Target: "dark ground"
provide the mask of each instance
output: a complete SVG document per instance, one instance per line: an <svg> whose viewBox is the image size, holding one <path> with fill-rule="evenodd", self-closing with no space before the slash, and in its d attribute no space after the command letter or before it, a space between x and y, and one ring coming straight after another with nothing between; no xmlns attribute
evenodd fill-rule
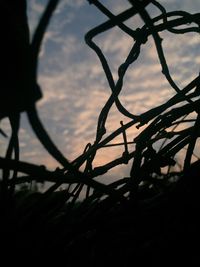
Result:
<svg viewBox="0 0 200 267"><path fill-rule="evenodd" d="M199 223L199 163L193 170L185 174L168 192L150 199L140 199L134 205L130 203L114 205L113 208L105 211L101 210L101 205L97 205L93 211L78 203L73 209L69 204L64 204L66 192L58 192L46 199L41 193L22 192L17 193L5 210L5 203L1 206L3 216L1 220L1 261L5 256L7 264L2 266L9 266L10 261L14 259L16 264L25 262L36 263L56 262L56 266L162 266L200 266L199 251L199 238L200 234Z"/></svg>

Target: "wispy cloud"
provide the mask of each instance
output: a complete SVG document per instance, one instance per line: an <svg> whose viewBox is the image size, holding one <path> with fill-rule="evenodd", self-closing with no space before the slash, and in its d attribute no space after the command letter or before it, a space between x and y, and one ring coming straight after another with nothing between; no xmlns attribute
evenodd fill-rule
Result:
<svg viewBox="0 0 200 267"><path fill-rule="evenodd" d="M45 39L40 57L39 80L43 90L44 98L38 104L41 117L52 138L66 156L72 160L81 153L88 142L93 142L96 134L96 125L99 113L110 94L110 90L102 69L101 65L94 52L86 46L83 39L85 31L90 20L95 26L97 13L91 12L90 6L85 5L85 1L66 1L60 3L56 16L49 27ZM120 95L120 99L130 112L139 114L151 108L156 104L162 103L171 96L174 92L169 86L165 78L161 72L161 68L153 40L149 38L148 43L143 46L138 60L130 66L124 81L124 89ZM175 81L181 86L189 82L199 71L200 54L199 47L199 37L196 33L178 37L172 34L161 33L164 38L163 45L170 71ZM117 78L117 68L126 58L134 41L117 28L95 39L105 53L116 81ZM22 158L49 165L54 168L57 164L41 149L40 144L36 142L27 123L23 120L21 134ZM96 166L105 163L121 155L123 148L116 147L111 150L103 149L97 155ZM115 106L111 110L106 126L109 134L120 126L120 120L127 121L117 110ZM30 2L32 12L30 16L31 24L33 28L42 11L45 1L40 2L35 0ZM113 12L117 13L129 6L128 1L118 1L106 1ZM121 177L127 173L127 168L120 167L115 171L107 175L113 177L120 173ZM133 126L128 132L128 137L131 141L140 132ZM184 6L187 2L190 8L199 6L196 1L180 1ZM81 26L78 19L74 20L76 11L84 17L91 17L88 21L81 18ZM70 15L66 15L68 21L64 22L63 10L67 5ZM171 7L168 0L165 7ZM178 5L178 1L170 1ZM130 20L129 25L135 26ZM69 26L65 29L65 22ZM30 146L32 147L30 155Z"/></svg>
<svg viewBox="0 0 200 267"><path fill-rule="evenodd" d="M68 0L65 0L61 1L60 5L60 9L62 13L62 8L66 5L67 5L74 8L78 8L84 5L85 4L84 2L86 1L80 0L72 0L74 1Z"/></svg>

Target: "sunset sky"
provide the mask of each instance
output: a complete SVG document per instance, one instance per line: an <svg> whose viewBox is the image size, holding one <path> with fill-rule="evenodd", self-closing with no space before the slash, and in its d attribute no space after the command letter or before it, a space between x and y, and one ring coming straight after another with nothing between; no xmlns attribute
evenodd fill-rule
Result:
<svg viewBox="0 0 200 267"><path fill-rule="evenodd" d="M40 54L38 80L43 92L43 98L37 104L41 119L53 140L68 159L72 160L82 153L87 143L95 141L96 125L99 113L111 93L100 63L95 53L85 44L84 37L87 31L108 19L85 0L61 0L54 14L44 39ZM123 92L120 96L121 101L131 113L139 114L167 100L174 92L169 87L162 73L152 38L149 38L147 43L143 46L137 62L132 65L126 75ZM198 75L200 60L200 35L195 33L176 36L171 33L164 32L160 35L164 38L163 46L172 76L181 88ZM117 79L117 70L120 64L125 60L133 41L119 29L116 28L98 36L95 40L105 54L107 58L115 79ZM53 160L42 147L35 137L23 114L21 124L20 137L21 159L27 161L46 165L51 169L57 168L58 163ZM168 10L185 10L194 13L200 11L200 0L163 0L159 1ZM28 14L31 34L35 28L47 2L46 0L28 0ZM104 148L97 156L96 164L100 165L120 156L123 151L120 147L110 149ZM106 127L109 134L120 126L120 119L125 123L130 120L122 116L113 105ZM115 14L119 13L130 7L129 1L121 0L105 0L101 2ZM121 166L108 173L106 177L114 178L118 176L122 177L128 174L130 168L126 166ZM138 16L131 20L126 22L129 27L136 28L143 24ZM131 142L137 134L138 130L134 127L128 131L128 137ZM5 151L6 145L1 136L0 141L1 151ZM159 14L157 9L148 7L151 15ZM5 119L3 123L5 130L10 127Z"/></svg>

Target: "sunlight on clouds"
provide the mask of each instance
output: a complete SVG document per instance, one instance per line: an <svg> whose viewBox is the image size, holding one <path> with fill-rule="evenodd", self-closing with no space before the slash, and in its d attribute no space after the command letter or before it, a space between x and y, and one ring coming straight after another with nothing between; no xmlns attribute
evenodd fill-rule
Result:
<svg viewBox="0 0 200 267"><path fill-rule="evenodd" d="M128 1L120 0L106 0L108 1L104 1L104 3L108 9L112 11L115 14L117 14L121 12L130 7L130 3Z"/></svg>
<svg viewBox="0 0 200 267"><path fill-rule="evenodd" d="M194 13L198 11L199 9L199 1L197 0L189 0L191 1L185 0L180 0L182 1L174 0L163 0L162 3L166 9L170 11L179 10L183 10Z"/></svg>
<svg viewBox="0 0 200 267"><path fill-rule="evenodd" d="M133 46L133 42L132 38L131 38L125 34L119 29L117 28L115 28L108 33L107 33L102 36L100 42L102 43L101 45L102 51L108 54L110 54L117 57L116 59L119 60L117 59L121 58L125 60L126 56L127 57L129 51L130 51L132 44ZM115 59L115 57L112 58Z"/></svg>
<svg viewBox="0 0 200 267"><path fill-rule="evenodd" d="M67 5L74 8L79 8L84 5L84 1L82 0L72 0L74 1L68 0L62 0L60 4L60 8L59 6L60 10L58 11L62 12L62 7L63 9L64 5Z"/></svg>
<svg viewBox="0 0 200 267"><path fill-rule="evenodd" d="M9 138L11 134L11 128L9 122L10 121L6 118L4 118L4 119L0 121L0 127L8 137L2 137L4 136L0 135L0 156L4 156L6 155L6 151L9 143Z"/></svg>
<svg viewBox="0 0 200 267"><path fill-rule="evenodd" d="M186 85L186 84L197 76L199 72L199 65L196 59L200 53L200 49L197 41L199 38L199 42L200 44L200 39L198 35L193 33L193 34L189 33L184 35L175 37L175 36L171 34L166 34L165 37L163 44L166 55L167 61L171 72L175 81L176 82L181 86Z"/></svg>
<svg viewBox="0 0 200 267"><path fill-rule="evenodd" d="M94 52L89 49L84 42L85 29L89 28L91 22L95 25L98 12L94 12L86 1L79 0L73 1L65 0L60 2L58 8L45 36L40 55L39 80L44 96L42 100L38 102L39 113L50 135L63 153L71 160L80 155L88 142L94 143L97 122L100 111L111 93L101 65ZM172 96L174 92L168 85L164 76L161 72L161 68L153 40L149 38L147 44L143 45L138 60L131 65L124 80L124 88L120 95L120 100L132 114L139 114L153 107L157 104L161 104ZM174 79L182 86L186 84L198 74L200 61L199 34L187 34L183 36L176 37L165 32L161 34L164 38L163 45L169 67ZM105 54L116 81L118 77L117 69L125 60L133 44L133 40L117 28L99 35L95 40ZM58 164L45 151L36 139L25 118L23 119L20 134L22 159L45 165L54 169ZM121 156L123 152L124 147L102 148L97 154L94 166L99 166ZM120 114L113 104L106 125L108 135L120 127L120 119L125 123L130 120ZM34 1L29 2L29 9L31 29L35 27L37 21L43 10L45 1ZM104 2L115 14L129 7L128 1L114 0ZM108 180L128 175L129 167L121 165L113 171L106 174ZM128 140L131 141L142 131L132 127L127 130ZM126 23L132 27L142 23L138 16ZM175 1L165 1L166 7L175 8ZM80 14L87 19L81 19L81 24L75 15ZM122 134L115 141L122 142ZM187 1L191 9L193 1ZM66 14L61 11L65 9Z"/></svg>
<svg viewBox="0 0 200 267"><path fill-rule="evenodd" d="M69 58L71 56L80 52L81 47L79 43L80 41L74 36L67 36L67 38L63 40L60 37L60 42L57 43L60 44L61 44L61 52L64 53L64 56Z"/></svg>
<svg viewBox="0 0 200 267"><path fill-rule="evenodd" d="M100 87L98 91L98 86L92 85L95 86L91 88L87 88L84 95L83 94L80 100L79 98L78 105L75 99L74 104L73 111L70 116L73 124L74 130L71 136L68 138L70 143L73 144L71 148L72 157L78 156L84 149L87 143L91 142L92 143L94 142L96 133L96 124L98 119L98 115L102 108L106 100L106 94L100 91L103 89Z"/></svg>
<svg viewBox="0 0 200 267"><path fill-rule="evenodd" d="M32 1L27 1L27 9L29 24L31 35L32 35L38 23L38 21L41 16L42 12L43 12L45 7L48 2L47 0L37 1L39 0L30 0Z"/></svg>

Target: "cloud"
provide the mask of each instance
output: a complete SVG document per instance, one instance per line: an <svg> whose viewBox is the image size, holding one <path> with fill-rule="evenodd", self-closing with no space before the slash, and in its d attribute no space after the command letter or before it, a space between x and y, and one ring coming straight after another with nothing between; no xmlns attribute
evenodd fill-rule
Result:
<svg viewBox="0 0 200 267"><path fill-rule="evenodd" d="M67 25L71 23L75 18L74 14L74 10L81 8L81 7L86 4L81 0L76 0L72 1L66 0L62 0L58 5L56 8L50 21L50 25L48 25L48 35L49 33L49 27L52 34L52 30L53 32L58 35L58 31L60 34L60 31L67 27ZM48 3L48 0L34 0L30 1L27 1L27 11L28 17L31 36L33 35L35 29L38 24L39 20L43 13ZM61 20L60 18L62 15L63 19ZM46 39L46 35L48 36L46 32L45 37Z"/></svg>
<svg viewBox="0 0 200 267"><path fill-rule="evenodd" d="M168 10L166 11L180 10L184 10L190 12L197 12L198 9L199 11L199 1L197 0L193 0L189 1L185 0L180 1L176 0L164 0L160 3Z"/></svg>
<svg viewBox="0 0 200 267"><path fill-rule="evenodd" d="M38 23L40 17L44 10L46 5L49 2L46 0L39 1L37 0L33 0L31 1L27 1L27 9L29 24L31 35L31 37Z"/></svg>
<svg viewBox="0 0 200 267"><path fill-rule="evenodd" d="M128 1L120 0L110 0L112 1L107 1L105 4L108 9L115 14L117 14L121 12L130 7L130 3Z"/></svg>
<svg viewBox="0 0 200 267"><path fill-rule="evenodd" d="M62 0L59 5L59 11L62 12L62 8L63 9L65 5L69 6L73 8L79 8L84 5L85 5L84 1L82 0L72 0L74 1L68 0Z"/></svg>
<svg viewBox="0 0 200 267"><path fill-rule="evenodd" d="M91 22L95 25L99 19L93 9L88 5L83 4L83 1L61 1L56 14L49 27L45 38L40 56L39 81L43 89L44 97L38 104L40 115L50 135L63 153L71 160L81 154L88 142L94 142L96 131L96 125L100 111L110 94L110 89L103 72L102 67L95 53L86 46L83 38L86 30ZM134 114L139 114L167 100L174 92L169 86L164 76L163 76L153 40L149 38L147 44L143 45L138 60L131 65L124 80L124 89L120 95L120 99L127 109ZM169 67L174 79L182 86L190 81L199 71L199 37L196 33L177 37L165 32L161 34L164 38L163 45ZM120 64L124 62L134 41L118 29L114 29L94 39L105 54L111 67L115 80L117 80L117 70ZM22 154L23 160L32 160L36 163L46 164L52 168L56 167L57 163L49 157L34 137L28 124L23 118L22 127L23 131L20 133ZM110 149L103 149L98 153L95 162L97 166L105 163L121 155L124 150L120 146ZM121 115L114 105L106 123L108 134L120 127L120 120L126 122L130 120ZM33 0L31 6L30 18L33 28L42 11L43 3ZM130 6L127 1L107 1L108 6L115 14ZM121 166L107 175L113 177L127 175L127 166ZM130 141L140 132L135 127L131 127L127 132ZM67 16L67 22L64 21L62 10L67 7L70 11ZM140 19L136 18L128 23L131 27L141 23ZM122 140L122 135L115 139L117 143ZM169 1L164 2L170 7ZM79 14L78 20L74 19Z"/></svg>

